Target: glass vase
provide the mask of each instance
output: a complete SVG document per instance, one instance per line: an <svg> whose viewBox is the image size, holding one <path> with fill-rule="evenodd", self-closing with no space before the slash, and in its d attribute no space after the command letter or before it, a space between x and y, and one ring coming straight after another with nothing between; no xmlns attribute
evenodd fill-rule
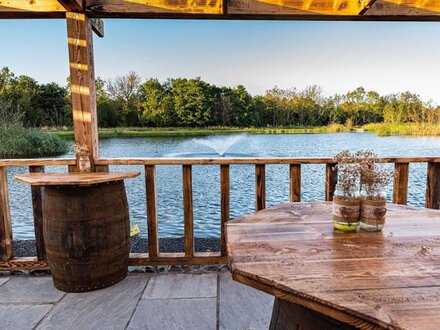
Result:
<svg viewBox="0 0 440 330"><path fill-rule="evenodd" d="M387 206L386 192L383 190L367 193L362 200L360 218L360 229L367 231L372 231L377 232L382 230L385 224L385 216L387 211L386 204Z"/></svg>
<svg viewBox="0 0 440 330"><path fill-rule="evenodd" d="M82 172L90 172L91 170L91 164L90 159L88 155L80 155L79 157L79 161L78 163L79 167L79 171Z"/></svg>
<svg viewBox="0 0 440 330"><path fill-rule="evenodd" d="M353 193L348 196L343 194L340 190L336 190L333 199L332 217L334 228L341 231L348 232L352 231L356 231L359 225L360 210L361 204L361 199L358 193Z"/></svg>

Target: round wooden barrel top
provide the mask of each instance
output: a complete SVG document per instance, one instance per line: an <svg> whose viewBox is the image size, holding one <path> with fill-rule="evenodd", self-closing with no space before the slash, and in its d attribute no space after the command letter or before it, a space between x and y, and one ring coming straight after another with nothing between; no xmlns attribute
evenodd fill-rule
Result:
<svg viewBox="0 0 440 330"><path fill-rule="evenodd" d="M226 226L227 244L230 266L235 280L271 294L280 299L288 301L355 327L367 329L381 328L394 329L440 329L440 211L392 204L388 204L385 227L382 232L360 232L348 233L334 231L331 218L331 203L288 203L273 207L229 221Z"/></svg>
<svg viewBox="0 0 440 330"><path fill-rule="evenodd" d="M19 175L15 177L18 181L26 183L32 186L39 186L70 185L85 186L109 182L120 181L126 179L137 177L141 173L137 172L92 172L88 173L28 173Z"/></svg>

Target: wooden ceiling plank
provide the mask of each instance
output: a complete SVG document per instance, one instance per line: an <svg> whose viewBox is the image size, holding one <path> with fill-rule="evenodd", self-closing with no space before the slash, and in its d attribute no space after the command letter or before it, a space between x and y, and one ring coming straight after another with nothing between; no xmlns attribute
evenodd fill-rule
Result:
<svg viewBox="0 0 440 330"><path fill-rule="evenodd" d="M84 10L83 1L81 0L58 0L58 2L67 10L65 11L74 12L81 12Z"/></svg>

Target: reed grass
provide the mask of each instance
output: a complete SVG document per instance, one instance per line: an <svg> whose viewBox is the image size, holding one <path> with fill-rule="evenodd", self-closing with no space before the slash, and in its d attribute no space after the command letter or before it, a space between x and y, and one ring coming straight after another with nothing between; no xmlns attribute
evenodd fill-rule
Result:
<svg viewBox="0 0 440 330"><path fill-rule="evenodd" d="M68 142L55 134L34 129L25 128L19 125L0 125L0 157L5 158L36 157L42 157L58 155L66 152L68 148Z"/></svg>
<svg viewBox="0 0 440 330"><path fill-rule="evenodd" d="M410 123L394 124L379 123L375 124L369 124L362 127L367 131L374 132L380 136L401 135L424 136L435 136L440 135L440 124L420 123Z"/></svg>

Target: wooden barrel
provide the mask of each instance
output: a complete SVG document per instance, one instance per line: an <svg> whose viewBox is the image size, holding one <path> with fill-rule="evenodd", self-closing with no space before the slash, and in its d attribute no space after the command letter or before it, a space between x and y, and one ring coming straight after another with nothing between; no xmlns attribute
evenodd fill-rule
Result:
<svg viewBox="0 0 440 330"><path fill-rule="evenodd" d="M123 181L117 181L86 186L45 186L44 191L43 214L43 227L47 256L55 287L65 292L81 292L90 291L107 287L120 281L126 277L128 270L128 261L130 245L130 230L127 198Z"/></svg>

